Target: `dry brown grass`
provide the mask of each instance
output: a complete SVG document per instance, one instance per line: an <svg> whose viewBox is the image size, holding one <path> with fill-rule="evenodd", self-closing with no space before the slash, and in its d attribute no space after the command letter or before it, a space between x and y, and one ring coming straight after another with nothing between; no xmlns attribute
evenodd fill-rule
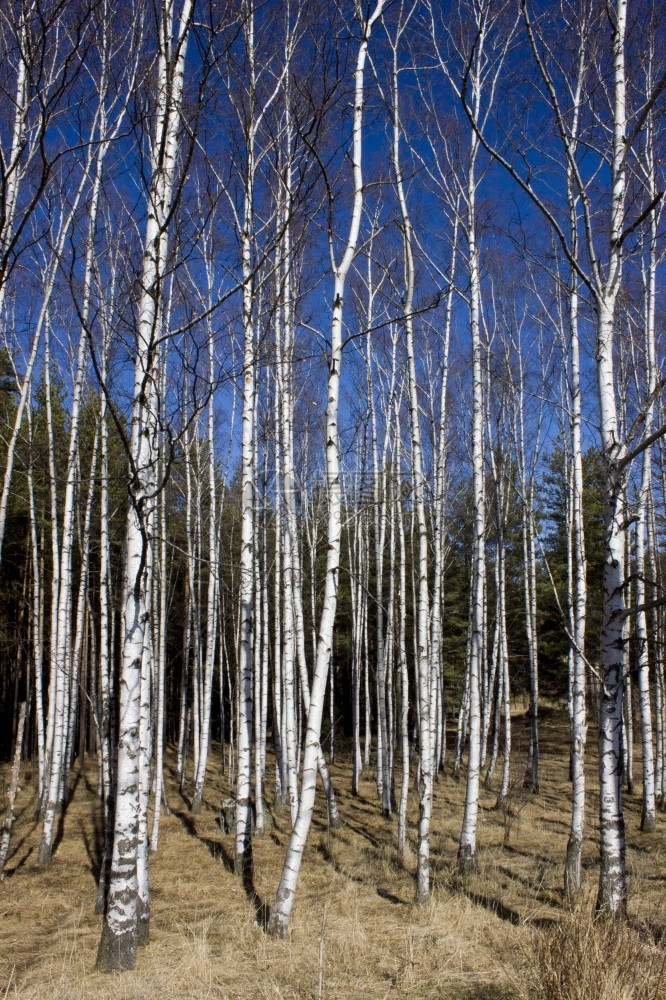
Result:
<svg viewBox="0 0 666 1000"><path fill-rule="evenodd" d="M536 933L534 943L535 962L526 978L525 1000L635 1000L656 1000L664 994L661 988L666 964L666 953L662 956L656 948L650 946L639 929L628 924L614 925L606 914L595 912L594 899L584 898L552 927Z"/></svg>
<svg viewBox="0 0 666 1000"><path fill-rule="evenodd" d="M358 799L349 796L350 770L345 761L332 769L344 824L340 831L328 832L324 802L319 803L306 855L289 938L280 942L266 936L261 927L261 905L271 905L288 839L286 816L275 817L275 830L256 842L253 892L231 873L233 839L220 833L216 809L229 787L211 763L202 815L193 818L173 782L173 759L167 758L170 816L163 816L160 849L151 861L152 917L150 945L141 951L135 972L112 977L93 971L101 921L94 913L95 873L99 851L99 808L95 797L95 766L77 775L73 799L64 817L62 836L49 869L36 865L40 826L34 822L35 784L27 780L21 792L5 882L0 885L0 997L118 1000L307 1000L318 997L320 928L325 904L327 911L324 945L323 996L326 1000L386 1000L420 998L503 1000L534 994L532 972L551 953L550 963L569 952L551 948L552 929L563 916L562 874L569 819L566 722L559 712L542 722L542 792L528 797L515 782L508 844L505 817L493 809L496 793L482 791L479 833L479 874L461 881L454 872L465 785L443 774L436 786L432 845L434 890L430 904L422 909L413 905L414 856L401 860L396 849L396 822L380 817L373 780L364 778ZM641 944L640 969L656 968L665 953L658 942L666 924L666 856L662 829L652 836L639 834L640 800L627 799L630 934ZM590 792L584 862L588 887L593 891L598 873L596 838L598 801ZM522 719L516 718L516 773L522 771ZM410 834L414 837L418 803L412 793ZM590 740L590 788L596 767ZM565 1000L568 994L542 993L551 1000Z"/></svg>

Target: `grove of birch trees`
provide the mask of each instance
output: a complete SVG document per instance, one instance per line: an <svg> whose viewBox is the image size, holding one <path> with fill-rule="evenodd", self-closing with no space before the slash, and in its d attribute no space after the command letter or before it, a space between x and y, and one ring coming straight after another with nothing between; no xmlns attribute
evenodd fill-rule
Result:
<svg viewBox="0 0 666 1000"><path fill-rule="evenodd" d="M430 896L432 804L442 772L466 782L457 861L461 877L484 864L476 842L482 782L505 810L519 787L540 795L540 705L559 702L568 712L571 796L570 836L562 867L566 895L580 893L586 817L586 747L599 739L599 907L622 920L627 897L622 791L642 789L642 830L653 832L666 808L665 597L666 389L663 312L666 71L666 12L658 0L343 0L336 4L290 0L5 0L0 10L0 629L1 754L34 761L41 828L40 865L51 863L76 767L95 773L105 838L96 905L103 921L97 963L101 970L132 969L150 928L150 855L160 849L160 815L170 805L164 758L174 759L181 790L193 814L222 805L207 796L207 766L220 767L236 794L222 812L233 825L236 875L252 880L254 841L278 814L291 832L265 931L287 935L317 794L323 794L331 829L339 825L335 763L349 761L353 795L364 771L376 780L378 812L394 820L398 849L416 853L415 900L423 905ZM512 712L527 714L529 745L512 744ZM408 824L409 800L419 801L418 825ZM8 819L0 852L2 871L12 826Z"/></svg>

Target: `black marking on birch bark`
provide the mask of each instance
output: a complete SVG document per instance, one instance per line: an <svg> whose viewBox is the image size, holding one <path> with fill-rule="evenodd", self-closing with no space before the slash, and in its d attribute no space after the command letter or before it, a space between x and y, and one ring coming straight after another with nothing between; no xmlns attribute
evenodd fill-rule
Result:
<svg viewBox="0 0 666 1000"><path fill-rule="evenodd" d="M144 946L148 944L149 940L150 916L150 908L148 903L144 900L139 898L136 905L137 925L136 938L138 946Z"/></svg>
<svg viewBox="0 0 666 1000"><path fill-rule="evenodd" d="M462 844L459 849L457 859L457 867L459 872L464 875L476 873L478 865L476 853L469 844Z"/></svg>

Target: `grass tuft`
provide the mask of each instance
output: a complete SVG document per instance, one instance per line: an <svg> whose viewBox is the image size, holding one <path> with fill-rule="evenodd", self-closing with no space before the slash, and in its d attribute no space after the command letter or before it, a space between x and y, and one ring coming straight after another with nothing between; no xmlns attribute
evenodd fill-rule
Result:
<svg viewBox="0 0 666 1000"><path fill-rule="evenodd" d="M625 922L614 921L606 914L596 911L592 900L584 899L563 915L555 925L534 932L534 962L527 978L527 989L523 996L532 1000L659 1000L666 995L664 991L663 967L666 959L642 937L639 931Z"/></svg>

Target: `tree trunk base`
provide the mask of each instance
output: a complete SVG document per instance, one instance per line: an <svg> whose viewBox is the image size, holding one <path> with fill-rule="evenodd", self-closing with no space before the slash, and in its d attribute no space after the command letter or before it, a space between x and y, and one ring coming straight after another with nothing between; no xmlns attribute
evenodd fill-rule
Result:
<svg viewBox="0 0 666 1000"><path fill-rule="evenodd" d="M498 795L494 809L503 813L506 813L508 806L508 796L500 792Z"/></svg>
<svg viewBox="0 0 666 1000"><path fill-rule="evenodd" d="M337 807L337 803L334 801L332 805L329 802L328 819L330 829L336 830L341 828L343 824Z"/></svg>
<svg viewBox="0 0 666 1000"><path fill-rule="evenodd" d="M572 902L580 893L582 885L581 874L581 866L582 844L577 839L570 837L568 842L566 855L564 879L564 886L566 898Z"/></svg>
<svg viewBox="0 0 666 1000"><path fill-rule="evenodd" d="M457 858L457 869L460 874L465 875L470 875L475 873L478 867L478 863L476 853L469 844L460 845Z"/></svg>
<svg viewBox="0 0 666 1000"><path fill-rule="evenodd" d="M236 853L234 860L234 873L244 879L252 879L253 873L253 865L251 848L241 853Z"/></svg>
<svg viewBox="0 0 666 1000"><path fill-rule="evenodd" d="M192 802L191 811L192 815L200 815L202 809L203 791L197 788L194 793Z"/></svg>
<svg viewBox="0 0 666 1000"><path fill-rule="evenodd" d="M266 929L268 934L276 938L284 939L288 936L289 924L288 920L284 915L279 912L272 911L269 918Z"/></svg>
<svg viewBox="0 0 666 1000"><path fill-rule="evenodd" d="M606 913L615 920L624 920L626 916L626 890L617 877L610 876L604 869L604 865L602 860L599 888L596 905L598 911Z"/></svg>
<svg viewBox="0 0 666 1000"><path fill-rule="evenodd" d="M135 931L129 931L119 935L112 934L105 922L97 954L96 968L100 971L106 972L127 971L134 969L136 961L137 940Z"/></svg>
<svg viewBox="0 0 666 1000"><path fill-rule="evenodd" d="M430 891L429 839L429 837L424 837L420 832L417 857L416 888L416 901L417 905L422 906L426 905L429 899Z"/></svg>
<svg viewBox="0 0 666 1000"><path fill-rule="evenodd" d="M416 901L417 905L421 906L425 906L429 902L429 898L430 894L428 888L422 887L419 882L418 877L417 878Z"/></svg>
<svg viewBox="0 0 666 1000"><path fill-rule="evenodd" d="M49 865L52 861L52 844L42 840L38 854L38 863L42 865Z"/></svg>
<svg viewBox="0 0 666 1000"><path fill-rule="evenodd" d="M655 811L647 811L643 808L640 830L644 833L652 833L656 831L656 816Z"/></svg>

